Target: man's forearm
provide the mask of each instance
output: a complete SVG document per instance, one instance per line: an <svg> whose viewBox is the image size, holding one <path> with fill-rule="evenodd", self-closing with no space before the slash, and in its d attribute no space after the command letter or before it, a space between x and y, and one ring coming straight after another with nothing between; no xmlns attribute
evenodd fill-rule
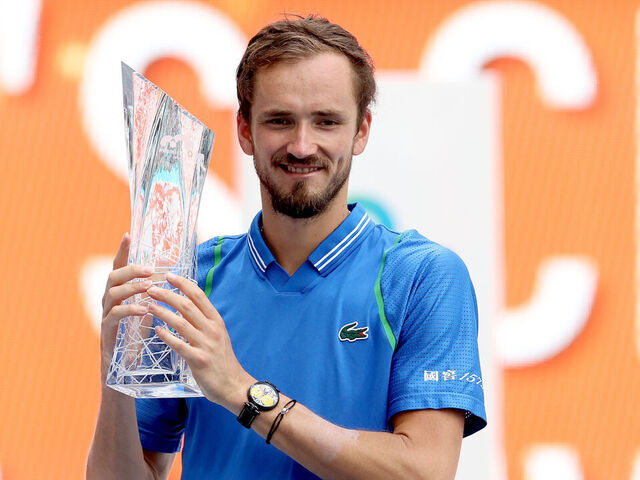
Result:
<svg viewBox="0 0 640 480"><path fill-rule="evenodd" d="M403 475L395 465L399 464L402 445L396 442L402 441L393 433L375 432L376 439L369 438L373 432L363 432L339 427L314 414L303 405L297 404L282 422L272 440L272 444L302 465L324 479L393 478L411 478L411 476ZM273 420L274 414L255 422L254 430L265 439Z"/></svg>
<svg viewBox="0 0 640 480"><path fill-rule="evenodd" d="M386 479L390 478L451 479L455 476L462 435L463 413L458 411L442 411L433 413L438 416L435 421L427 419L423 426L432 432L416 440L416 436L409 430L415 427L415 416L407 428L410 435L405 435L402 428L396 428L395 433L351 430L337 426L325 420L302 405L298 404L286 415L272 439L272 444L296 461L322 478L331 479ZM265 438L277 414L289 399L282 396L280 404L274 411L264 412L257 417L252 426L259 435ZM412 413L411 415L428 415L432 412ZM435 433L442 428L442 437Z"/></svg>
<svg viewBox="0 0 640 480"><path fill-rule="evenodd" d="M89 454L87 466L87 479L152 479L156 477L145 461L138 433L134 399L103 385L102 390L102 398L94 437Z"/></svg>

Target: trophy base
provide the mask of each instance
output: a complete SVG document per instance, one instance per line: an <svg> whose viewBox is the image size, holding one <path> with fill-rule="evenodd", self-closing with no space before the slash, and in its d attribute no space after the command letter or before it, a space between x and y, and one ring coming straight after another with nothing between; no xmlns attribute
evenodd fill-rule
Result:
<svg viewBox="0 0 640 480"><path fill-rule="evenodd" d="M178 382L170 383L119 384L106 384L111 388L134 398L175 398L198 397L202 397L203 395L199 388L190 386L186 384Z"/></svg>
<svg viewBox="0 0 640 480"><path fill-rule="evenodd" d="M116 370L111 370L107 376L106 385L111 388L125 394L135 398L173 398L200 397L204 396L188 368L179 373L175 373L158 369L139 369L134 372L119 372Z"/></svg>

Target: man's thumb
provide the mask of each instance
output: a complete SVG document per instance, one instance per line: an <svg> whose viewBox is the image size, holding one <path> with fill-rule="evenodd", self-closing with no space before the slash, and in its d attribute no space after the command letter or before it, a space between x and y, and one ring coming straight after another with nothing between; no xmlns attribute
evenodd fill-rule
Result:
<svg viewBox="0 0 640 480"><path fill-rule="evenodd" d="M123 236L117 253L115 257L113 262L113 266L114 270L123 267L127 265L128 256L130 244L130 236L128 232L123 235Z"/></svg>

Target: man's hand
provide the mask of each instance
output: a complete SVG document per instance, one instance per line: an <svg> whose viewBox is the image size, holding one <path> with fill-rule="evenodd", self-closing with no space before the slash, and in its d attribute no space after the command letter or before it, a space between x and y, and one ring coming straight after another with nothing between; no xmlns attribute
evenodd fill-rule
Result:
<svg viewBox="0 0 640 480"><path fill-rule="evenodd" d="M131 315L145 315L148 310L144 305L122 304L123 301L135 294L143 294L152 284L153 280L161 280L160 275L153 275L153 268L126 264L131 240L129 235L125 233L113 263L113 270L109 275L102 302L103 310L101 329L101 364L102 398L95 432L87 463L86 479L134 478L138 479L167 478L174 458L174 454L143 451L138 434L134 399L117 391L107 387L105 383L114 348L118 326L121 319ZM126 283L138 278L142 281Z"/></svg>
<svg viewBox="0 0 640 480"><path fill-rule="evenodd" d="M255 381L242 367L234 354L228 333L222 318L201 289L190 280L167 273L166 280L183 292L186 297L168 290L153 287L146 291L151 297L176 309L183 317L157 305L151 305L149 311L175 329L186 341L181 340L165 328L156 327L156 333L163 341L187 361L197 382L203 393L209 400L220 405L237 414L241 405L240 399L245 399L248 387Z"/></svg>
<svg viewBox="0 0 640 480"><path fill-rule="evenodd" d="M126 266L130 243L130 235L124 234L119 249L113 261L113 271L109 274L102 302L103 312L101 326L101 376L104 383L112 357L119 323L122 318L133 315L145 315L148 311L145 305L128 304L121 304L124 300L136 294L144 293L152 284L151 279L137 282L126 283L136 278L147 278L152 276L153 268L149 266L132 265Z"/></svg>

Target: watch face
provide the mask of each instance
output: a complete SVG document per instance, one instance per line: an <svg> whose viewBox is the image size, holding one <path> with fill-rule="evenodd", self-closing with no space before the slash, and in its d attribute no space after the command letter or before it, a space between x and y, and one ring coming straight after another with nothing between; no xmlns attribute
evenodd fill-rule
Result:
<svg viewBox="0 0 640 480"><path fill-rule="evenodd" d="M249 394L253 402L262 408L269 409L275 406L278 402L278 394L274 387L269 384L260 382L253 385L249 390Z"/></svg>

